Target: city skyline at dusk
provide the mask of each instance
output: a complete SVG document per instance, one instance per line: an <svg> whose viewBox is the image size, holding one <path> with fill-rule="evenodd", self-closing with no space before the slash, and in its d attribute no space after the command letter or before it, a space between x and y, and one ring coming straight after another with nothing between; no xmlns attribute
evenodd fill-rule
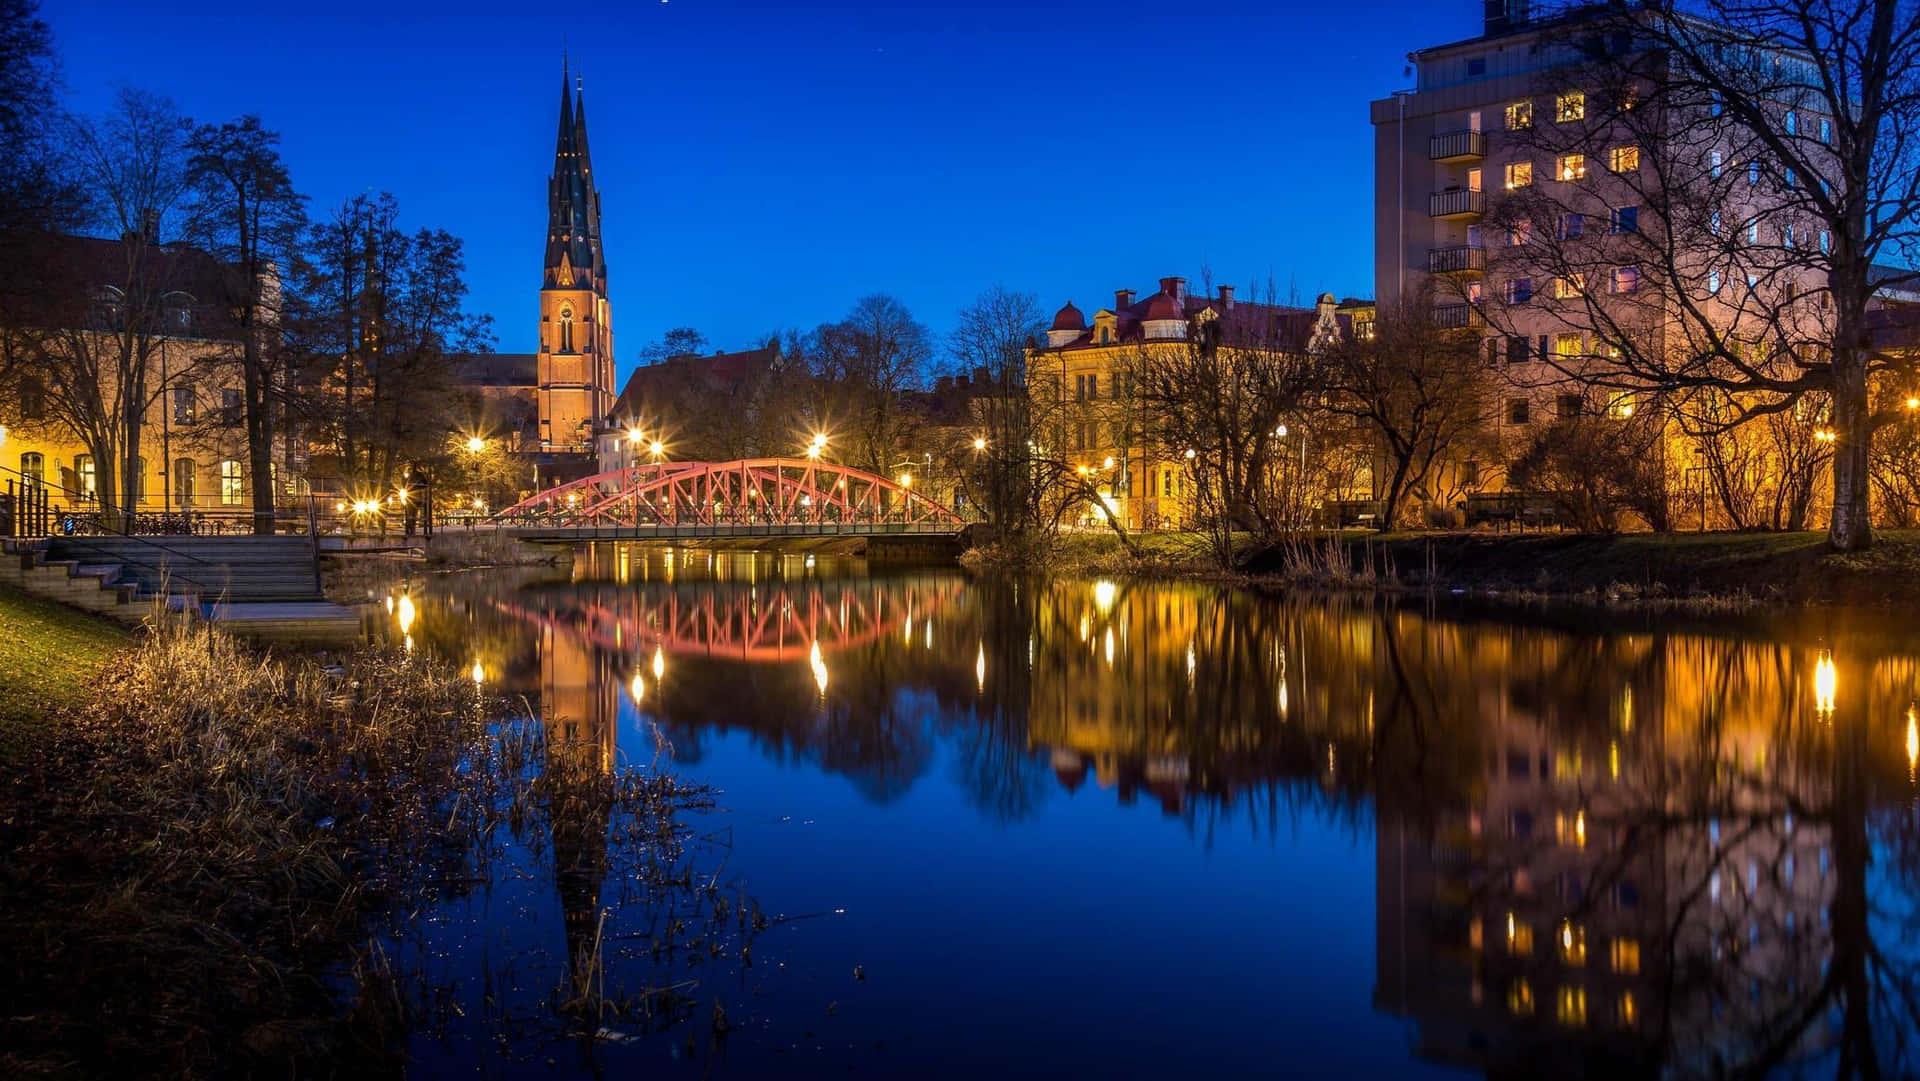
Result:
<svg viewBox="0 0 1920 1081"><path fill-rule="evenodd" d="M444 227L465 241L472 309L492 315L500 352L531 351L541 230L563 52L585 84L605 213L617 359L623 378L640 346L674 326L694 325L718 348L748 348L769 332L835 320L861 295L896 294L937 334L978 291L996 283L1037 294L1043 308L1097 305L1117 287L1144 288L1163 275L1205 276L1308 304L1318 292L1368 296L1371 146L1362 103L1404 85L1404 42L1470 36L1478 7L1393 5L1419 33L1379 36L1349 11L1242 11L1196 16L1144 6L943 7L897 12L680 3L560 22L501 7L448 9L419 4L320 16L226 7L167 13L107 0L84 0L46 11L59 48L68 109L99 113L121 85L164 93L198 121L256 113L281 136L294 179L318 218L358 191L392 190L409 227ZM232 41L249 40L236 75Z"/></svg>

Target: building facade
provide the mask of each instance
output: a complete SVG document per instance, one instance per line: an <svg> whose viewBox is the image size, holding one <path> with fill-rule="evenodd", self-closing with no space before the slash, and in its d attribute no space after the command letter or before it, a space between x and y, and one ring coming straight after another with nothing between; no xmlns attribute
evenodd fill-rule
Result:
<svg viewBox="0 0 1920 1081"><path fill-rule="evenodd" d="M1113 518L1130 529L1177 528L1193 522L1193 464L1183 449L1158 447L1145 435L1150 427L1131 375L1145 359L1192 348L1198 329L1212 323L1224 328L1259 325L1259 347L1304 354L1323 348L1374 318L1371 303L1322 295L1313 308L1297 308L1239 300L1232 286L1219 286L1213 297L1190 292L1185 277L1160 278L1158 291L1142 298L1132 289L1116 289L1113 304L1097 309L1090 318L1069 300L1055 315L1044 346L1029 350L1026 380L1036 408L1036 426L1050 444L1044 456L1062 458L1091 485ZM1105 514L1090 502L1077 517L1085 524L1096 524Z"/></svg>

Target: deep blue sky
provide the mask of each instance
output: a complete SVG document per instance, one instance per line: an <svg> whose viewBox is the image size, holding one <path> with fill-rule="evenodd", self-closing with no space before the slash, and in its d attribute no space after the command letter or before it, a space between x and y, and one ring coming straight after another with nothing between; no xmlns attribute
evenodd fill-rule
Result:
<svg viewBox="0 0 1920 1081"><path fill-rule="evenodd" d="M808 327L838 317L862 294L891 291L938 333L966 301L994 282L1037 293L1048 312L1070 297L1091 311L1122 285L1150 292L1157 277L1175 273L1315 294L1367 295L1371 288L1371 139L1366 102L1404 85L1405 52L1474 33L1481 10L1477 0L1293 5L1155 3L776 5L690 0L628 5L339 3L292 15L273 3L154 4L149 0L42 0L60 50L70 109L99 110L122 83L166 93L198 120L256 113L284 135L285 156L318 215L359 189L392 190L411 225L443 226L466 240L473 308L495 315L499 350L530 351L563 42L586 81L592 148L602 193L618 355L623 377L640 346L674 325L698 326L719 347L746 347L777 327Z"/></svg>

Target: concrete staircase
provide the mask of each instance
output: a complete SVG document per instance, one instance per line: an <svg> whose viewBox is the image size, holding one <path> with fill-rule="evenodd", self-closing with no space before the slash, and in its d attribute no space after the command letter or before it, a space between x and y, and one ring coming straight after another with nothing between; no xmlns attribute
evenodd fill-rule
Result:
<svg viewBox="0 0 1920 1081"><path fill-rule="evenodd" d="M175 610L208 615L225 629L256 638L313 642L345 642L360 637L360 617L351 610L323 600L311 541L301 537L132 537L88 536L4 542L0 547L0 582L129 624L141 623L162 603Z"/></svg>

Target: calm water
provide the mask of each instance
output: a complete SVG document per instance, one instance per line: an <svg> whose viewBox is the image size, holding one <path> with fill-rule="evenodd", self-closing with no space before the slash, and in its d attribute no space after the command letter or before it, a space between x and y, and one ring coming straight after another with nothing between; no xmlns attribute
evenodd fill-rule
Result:
<svg viewBox="0 0 1920 1081"><path fill-rule="evenodd" d="M1920 833L1915 810L1920 648L1885 623L1818 615L1770 628L1687 628L1664 618L1604 629L1591 618L1508 620L1361 603L1289 602L1209 586L996 582L787 557L609 548L586 551L569 571L460 574L413 583L412 648L444 654L537 712L551 739L595 764L657 765L718 789L718 807L688 816L687 889L640 887L602 852L606 821L531 823L483 885L417 917L421 946L443 984L436 1030L414 1041L421 1076L1114 1076L1709 1076L1741 1073L1911 1075L1920 1061ZM554 1003L590 953L609 992L672 989L656 1028L613 1017L595 1039L554 1023ZM688 891L763 912L759 933L702 930Z"/></svg>

